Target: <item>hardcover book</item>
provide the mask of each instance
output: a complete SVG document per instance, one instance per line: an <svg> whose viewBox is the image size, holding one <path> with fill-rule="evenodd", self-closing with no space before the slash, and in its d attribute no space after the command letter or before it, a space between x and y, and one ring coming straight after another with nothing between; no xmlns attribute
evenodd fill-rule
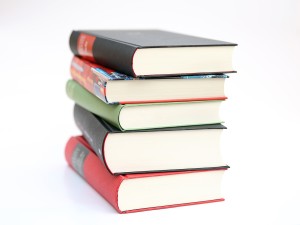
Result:
<svg viewBox="0 0 300 225"><path fill-rule="evenodd" d="M229 168L222 160L220 149L220 140L222 131L225 127L220 124L203 126L193 126L158 129L131 131L127 131L123 132L103 120L80 106L75 104L74 111L74 116L75 122L94 151L103 162L103 163L112 174L120 174L141 173L171 171L192 170L205 170L215 168Z"/></svg>
<svg viewBox="0 0 300 225"><path fill-rule="evenodd" d="M120 213L127 213L166 208L181 206L215 202L224 200L221 194L221 182L225 169L198 171L191 171L167 173L134 174L113 176L105 168L102 161L93 153L85 140L81 137L71 137L66 145L65 154L66 159L71 168L75 171L101 195Z"/></svg>
<svg viewBox="0 0 300 225"><path fill-rule="evenodd" d="M90 93L75 81L71 80L67 82L66 90L68 96L78 104L109 122L121 130L133 130L148 129L168 127L176 127L196 125L212 124L224 122L220 119L219 110L222 101L208 101L186 102L159 103L145 104L108 105Z"/></svg>
<svg viewBox="0 0 300 225"><path fill-rule="evenodd" d="M143 76L165 76L177 74L198 74L225 73L234 72L232 65L232 55L235 44L227 42L175 33L159 30L81 30L77 31L73 31L70 37L70 46L72 51L75 55L80 56L104 66L125 74L136 77Z"/></svg>
<svg viewBox="0 0 300 225"><path fill-rule="evenodd" d="M82 85L87 90L106 103L111 104L123 104L142 103L165 102L193 101L206 100L222 100L226 99L224 92L224 85L225 79L229 76L222 74L199 75L187 76L187 75L163 77L154 79L142 77L136 78L119 73L115 71L93 63L78 57L74 57L71 64L71 72L72 78Z"/></svg>

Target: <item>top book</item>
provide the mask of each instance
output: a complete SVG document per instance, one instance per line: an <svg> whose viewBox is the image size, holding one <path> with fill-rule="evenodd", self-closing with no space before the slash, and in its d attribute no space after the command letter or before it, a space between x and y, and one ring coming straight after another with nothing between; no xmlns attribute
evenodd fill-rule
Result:
<svg viewBox="0 0 300 225"><path fill-rule="evenodd" d="M70 38L70 47L74 55L80 56L91 61L125 74L135 77L148 76L161 76L189 74L209 74L228 73L235 72L232 67L232 60L233 50L236 44L227 42L192 36L158 30L80 30L76 31L72 31Z"/></svg>

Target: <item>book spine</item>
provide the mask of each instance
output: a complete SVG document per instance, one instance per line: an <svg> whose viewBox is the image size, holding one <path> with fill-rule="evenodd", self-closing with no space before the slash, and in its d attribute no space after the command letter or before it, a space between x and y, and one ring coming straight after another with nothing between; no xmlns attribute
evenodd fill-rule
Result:
<svg viewBox="0 0 300 225"><path fill-rule="evenodd" d="M66 89L67 95L79 105L93 113L99 116L115 126L121 130L123 130L122 129L119 123L119 115L123 105L109 105L105 103L98 98L94 95L89 92L83 87L75 81L73 80L69 80L66 85Z"/></svg>
<svg viewBox="0 0 300 225"><path fill-rule="evenodd" d="M106 85L107 81L105 80L101 80L98 76L93 73L92 68L93 70L92 64L90 64L81 60L77 57L73 57L71 64L70 70L72 78L85 88L87 90L91 93L96 96L104 102L108 104L109 104L106 97Z"/></svg>
<svg viewBox="0 0 300 225"><path fill-rule="evenodd" d="M86 59L97 63L106 67L111 68L119 72L135 77L135 74L132 67L132 60L135 52L138 46L131 45L102 37L96 36L78 31L72 31L69 42L71 50L74 55L82 57Z"/></svg>
<svg viewBox="0 0 300 225"><path fill-rule="evenodd" d="M65 156L66 160L71 168L75 171L88 183L102 196L120 213L122 213L118 207L118 190L122 181L124 180L124 176L114 176L109 173L106 169L103 163L92 151L86 142L82 137L71 137L66 145L65 152Z"/></svg>
<svg viewBox="0 0 300 225"><path fill-rule="evenodd" d="M105 159L103 153L104 153L103 148L106 137L109 133L110 131L95 117L89 112L80 106L76 104L75 103L74 110L74 117L75 123L77 126L81 131L83 135L92 148L93 150L104 163L107 166L105 163Z"/></svg>
<svg viewBox="0 0 300 225"><path fill-rule="evenodd" d="M184 172L162 173L136 174L122 176L122 175L115 176L109 173L105 167L102 161L97 157L89 146L85 139L81 136L76 137L71 137L68 141L66 145L65 152L65 157L67 162L72 169L76 172L88 183L104 198L120 213L131 213L144 211L161 209L192 205L215 202L224 201L223 198L204 201L169 205L137 209L130 210L126 211L121 211L118 206L118 194L119 188L124 179L136 179L148 177L160 176L164 176L177 174L190 173L194 173L195 171Z"/></svg>

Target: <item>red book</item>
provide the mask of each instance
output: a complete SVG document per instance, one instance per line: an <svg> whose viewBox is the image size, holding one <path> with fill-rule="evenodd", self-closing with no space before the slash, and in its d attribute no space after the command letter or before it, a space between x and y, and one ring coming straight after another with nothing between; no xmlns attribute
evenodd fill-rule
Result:
<svg viewBox="0 0 300 225"><path fill-rule="evenodd" d="M95 154L82 136L71 137L66 145L65 154L68 164L101 195L120 213L127 213L166 208L206 203L222 201L224 200L221 196L221 181L223 173L227 169L222 169L202 171L194 171L159 173L137 174L119 175L115 176L109 173L102 162Z"/></svg>
<svg viewBox="0 0 300 225"><path fill-rule="evenodd" d="M80 84L87 90L103 101L108 104L131 104L144 103L167 102L182 102L189 101L212 100L222 100L226 99L224 92L224 84L225 80L229 76L222 74L185 76L187 75L169 77L153 78L135 78L117 72L113 70L97 64L88 61L75 56L72 61L70 70L72 78Z"/></svg>

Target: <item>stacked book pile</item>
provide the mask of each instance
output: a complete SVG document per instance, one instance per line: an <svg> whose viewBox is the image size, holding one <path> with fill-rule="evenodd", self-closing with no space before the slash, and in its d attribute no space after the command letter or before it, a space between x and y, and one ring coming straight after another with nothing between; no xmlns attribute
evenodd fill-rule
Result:
<svg viewBox="0 0 300 225"><path fill-rule="evenodd" d="M67 143L65 152L67 163L79 174L119 212L123 213L220 201L224 200L221 194L221 178L228 166L222 160L220 148L220 137L224 128L219 113L220 105L226 98L224 92L224 83L228 76L224 74L234 72L232 68L232 52L236 44L157 30L84 30L71 32L70 46L74 56L71 65L71 73L72 79L68 81L66 87L67 95L75 102L74 113L75 123L83 135L71 137Z"/></svg>

